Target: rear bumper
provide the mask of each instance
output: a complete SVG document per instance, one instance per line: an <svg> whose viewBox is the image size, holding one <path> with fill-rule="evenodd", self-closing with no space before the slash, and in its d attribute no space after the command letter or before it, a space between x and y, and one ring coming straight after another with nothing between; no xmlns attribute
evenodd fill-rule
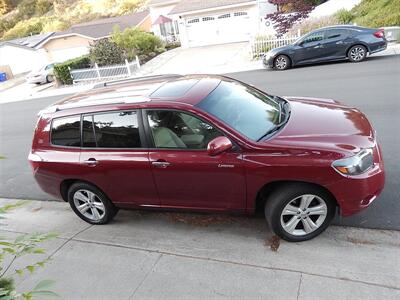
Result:
<svg viewBox="0 0 400 300"><path fill-rule="evenodd" d="M371 54L386 50L387 48L387 42L385 41L381 41L383 42L375 43L374 44L370 46L370 54Z"/></svg>
<svg viewBox="0 0 400 300"><path fill-rule="evenodd" d="M355 214L368 207L380 194L384 188L385 176L383 161L375 164L373 168L365 174L357 176L345 178L326 187L334 194L340 208L340 214L343 216L349 216Z"/></svg>

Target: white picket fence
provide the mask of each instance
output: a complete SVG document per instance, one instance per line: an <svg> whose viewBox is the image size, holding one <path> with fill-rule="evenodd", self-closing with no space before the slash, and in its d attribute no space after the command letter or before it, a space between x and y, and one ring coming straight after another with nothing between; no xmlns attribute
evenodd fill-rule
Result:
<svg viewBox="0 0 400 300"><path fill-rule="evenodd" d="M271 36L258 36L254 38L251 42L250 47L251 45L251 54L252 58L259 58L261 57L270 50L279 47L284 46L290 44L294 42L300 37L300 33L296 34L298 35L292 36L287 36L279 38L275 38Z"/></svg>
<svg viewBox="0 0 400 300"><path fill-rule="evenodd" d="M74 84L101 81L107 81L122 78L133 76L140 68L140 63L138 57L133 61L129 63L126 59L124 64L113 65L101 67L95 64L94 68L78 69L70 69L70 73Z"/></svg>

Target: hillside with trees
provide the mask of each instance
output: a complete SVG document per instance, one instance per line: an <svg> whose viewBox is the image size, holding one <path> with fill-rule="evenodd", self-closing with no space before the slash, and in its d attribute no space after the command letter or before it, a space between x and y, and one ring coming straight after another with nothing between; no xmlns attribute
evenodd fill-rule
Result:
<svg viewBox="0 0 400 300"><path fill-rule="evenodd" d="M100 18L116 16L127 14L143 8L146 0L56 0L52 1L48 0L0 0L0 40L7 40L41 33L64 30L75 24Z"/></svg>

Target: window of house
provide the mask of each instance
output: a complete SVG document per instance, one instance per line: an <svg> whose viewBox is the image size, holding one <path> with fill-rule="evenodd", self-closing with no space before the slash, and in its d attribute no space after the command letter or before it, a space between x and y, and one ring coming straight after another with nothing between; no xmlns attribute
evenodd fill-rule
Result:
<svg viewBox="0 0 400 300"><path fill-rule="evenodd" d="M82 125L83 147L112 148L140 148L141 145L137 115L134 111L125 111L121 112L115 112L102 114L86 115L84 116Z"/></svg>
<svg viewBox="0 0 400 300"><path fill-rule="evenodd" d="M227 14L225 14L218 16L218 19L229 18L231 17L231 14L229 13Z"/></svg>
<svg viewBox="0 0 400 300"><path fill-rule="evenodd" d="M51 136L51 142L53 145L73 147L81 147L80 130L80 115L74 116L54 119L52 123Z"/></svg>
<svg viewBox="0 0 400 300"><path fill-rule="evenodd" d="M178 34L179 34L179 26L177 21L176 20L174 21L175 33Z"/></svg>
<svg viewBox="0 0 400 300"><path fill-rule="evenodd" d="M192 19L187 21L188 24L197 23L200 21L197 17L196 19Z"/></svg>
<svg viewBox="0 0 400 300"><path fill-rule="evenodd" d="M209 124L194 116L182 112L165 110L152 110L147 112L148 121L150 126L155 147L158 148L194 149L206 149L209 142L214 138L222 135L219 131Z"/></svg>
<svg viewBox="0 0 400 300"><path fill-rule="evenodd" d="M167 35L166 30L165 24L163 23L161 24L160 25L160 32L162 36L166 36Z"/></svg>
<svg viewBox="0 0 400 300"><path fill-rule="evenodd" d="M234 15L235 17L240 16L246 16L247 14L247 12L235 12Z"/></svg>
<svg viewBox="0 0 400 300"><path fill-rule="evenodd" d="M214 17L204 17L203 16L202 21L211 21L215 19Z"/></svg>

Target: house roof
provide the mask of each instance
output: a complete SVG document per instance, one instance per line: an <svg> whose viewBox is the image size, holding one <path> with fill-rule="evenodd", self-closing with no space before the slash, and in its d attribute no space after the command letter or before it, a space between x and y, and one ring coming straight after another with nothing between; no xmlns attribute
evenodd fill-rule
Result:
<svg viewBox="0 0 400 300"><path fill-rule="evenodd" d="M118 25L121 30L127 29L125 28L135 27L141 24L149 14L148 9L143 11L121 16L101 19L83 23L73 25L67 30L62 32L58 32L51 38L53 39L62 36L75 35L79 35L87 37L94 39L97 39L109 36L113 31L114 27Z"/></svg>
<svg viewBox="0 0 400 300"><path fill-rule="evenodd" d="M171 22L173 21L169 18L162 15L161 15L154 21L153 25L162 24Z"/></svg>
<svg viewBox="0 0 400 300"><path fill-rule="evenodd" d="M5 45L9 45L16 46L24 48L29 48L34 49L40 44L45 41L53 35L54 35L54 31L49 33L39 34L25 37L12 40L5 41L1 43L0 42L0 46Z"/></svg>
<svg viewBox="0 0 400 300"><path fill-rule="evenodd" d="M257 2L254 0L182 0L175 6L169 14L176 14L189 12L194 11L210 9L215 9L220 8L226 6L241 4L252 2Z"/></svg>

